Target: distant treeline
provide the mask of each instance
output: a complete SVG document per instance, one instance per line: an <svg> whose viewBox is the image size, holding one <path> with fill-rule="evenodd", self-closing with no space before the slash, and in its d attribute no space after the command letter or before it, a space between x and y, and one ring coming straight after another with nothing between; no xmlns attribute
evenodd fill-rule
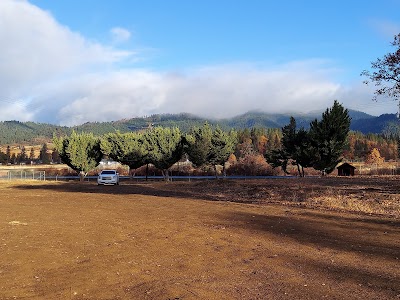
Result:
<svg viewBox="0 0 400 300"><path fill-rule="evenodd" d="M47 149L47 144L51 142L53 135L59 136L70 135L72 129L61 126L62 130L57 129L47 134L51 137L37 137L32 134L33 140L28 142L8 143L8 145L4 145L0 151L0 164L5 164L9 163L13 164L28 163L59 163L60 159L55 149ZM397 159L397 140L393 137L385 137L384 135L370 134L365 135L359 132L349 132L347 142L344 149L343 156L346 160L355 161L365 161L368 155L374 148L379 149L381 156L387 161ZM280 147L282 135L281 128L245 128L237 130L237 141L234 154L237 159L243 158L249 154L257 154L264 156L266 152ZM17 145L19 152L15 154L15 150L10 151L10 144ZM30 145L40 145L40 152L36 153ZM101 137L104 134L94 134ZM43 125L45 129L45 124L39 124L39 127ZM125 131L121 131L122 134L130 131ZM50 127L45 130L51 130Z"/></svg>

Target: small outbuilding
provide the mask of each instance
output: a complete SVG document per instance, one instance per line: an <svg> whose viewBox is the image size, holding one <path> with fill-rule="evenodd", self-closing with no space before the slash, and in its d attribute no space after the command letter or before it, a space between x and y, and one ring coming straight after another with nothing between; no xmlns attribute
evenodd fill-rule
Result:
<svg viewBox="0 0 400 300"><path fill-rule="evenodd" d="M354 176L355 170L357 168L348 163L343 163L343 164L338 167L337 166L338 172L338 176Z"/></svg>

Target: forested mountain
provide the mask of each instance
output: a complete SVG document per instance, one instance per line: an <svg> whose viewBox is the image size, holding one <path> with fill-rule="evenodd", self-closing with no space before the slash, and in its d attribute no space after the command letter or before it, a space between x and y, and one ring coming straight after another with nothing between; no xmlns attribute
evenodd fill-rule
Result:
<svg viewBox="0 0 400 300"><path fill-rule="evenodd" d="M218 123L223 125L227 127L240 129L247 128L257 127L276 128L280 128L286 125L290 122L290 117L293 116L296 120L297 125L299 128L303 127L307 129L312 121L315 119L320 119L322 111L317 111L312 113L304 114L271 114L260 112L249 112L239 116L234 117L230 119L219 120ZM365 113L358 111L353 110L349 110L349 114L353 122L354 121L358 120L360 125L364 122L370 123L369 119L374 118L374 117ZM362 132L365 133L370 133L368 132Z"/></svg>
<svg viewBox="0 0 400 300"><path fill-rule="evenodd" d="M392 129L394 124L399 124L399 121L396 114L384 114L377 117L372 118L368 119L363 119L353 120L351 126L351 130L358 131L364 133L376 133L374 134L386 133Z"/></svg>
<svg viewBox="0 0 400 300"><path fill-rule="evenodd" d="M43 141L47 141L52 138L54 132L62 134L69 134L71 131L71 129L67 127L53 125L49 124L29 122L9 121L0 122L0 145L10 144L17 143L25 144L34 143L39 143L39 144Z"/></svg>
<svg viewBox="0 0 400 300"><path fill-rule="evenodd" d="M208 119L185 113L177 114L164 114L107 122L90 122L77 126L70 127L41 123L30 122L8 121L0 122L0 145L11 144L39 144L45 141L50 141L54 133L59 136L69 134L74 130L78 132L91 132L96 135L102 135L106 133L118 131L122 132L137 131L156 126L169 127L179 127L184 132L194 126L202 126L206 121L212 126L218 125L225 130L232 128L239 129L258 127L273 128L280 128L288 124L290 119L291 114L271 114L260 112L246 112L248 113L227 119ZM396 121L396 115L382 115L377 118L359 111L349 110L349 114L352 119L351 130L359 131L365 134L370 133L383 133L392 122ZM308 128L311 121L321 116L321 111L307 114L293 114L299 127Z"/></svg>

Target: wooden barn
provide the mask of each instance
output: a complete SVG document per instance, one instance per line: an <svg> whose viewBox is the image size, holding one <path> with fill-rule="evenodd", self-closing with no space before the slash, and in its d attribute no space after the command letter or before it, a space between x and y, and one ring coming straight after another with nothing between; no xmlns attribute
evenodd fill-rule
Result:
<svg viewBox="0 0 400 300"><path fill-rule="evenodd" d="M348 163L343 163L343 164L338 167L337 166L338 172L338 176L354 176L354 174L356 167L355 167Z"/></svg>

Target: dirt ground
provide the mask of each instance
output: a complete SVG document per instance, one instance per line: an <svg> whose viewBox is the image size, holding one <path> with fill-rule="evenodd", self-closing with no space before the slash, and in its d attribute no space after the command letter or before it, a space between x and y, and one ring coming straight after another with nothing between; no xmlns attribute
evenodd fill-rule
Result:
<svg viewBox="0 0 400 300"><path fill-rule="evenodd" d="M364 178L352 179L330 178L310 179L275 179L247 181L155 182L122 182L120 186L98 186L93 182L80 183L21 182L0 182L0 299L270 299L400 299L400 221L399 216L400 178Z"/></svg>

